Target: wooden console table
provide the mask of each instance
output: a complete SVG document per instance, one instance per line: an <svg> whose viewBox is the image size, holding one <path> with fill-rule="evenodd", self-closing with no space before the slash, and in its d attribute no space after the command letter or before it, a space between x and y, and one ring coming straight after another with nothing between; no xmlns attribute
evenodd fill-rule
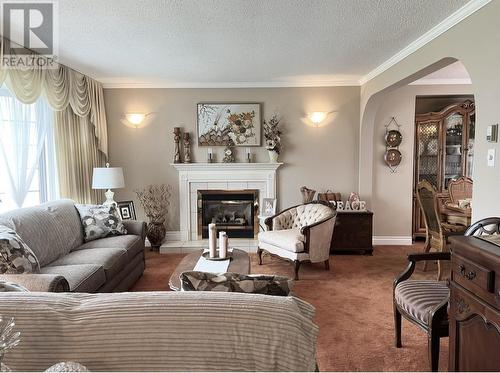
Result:
<svg viewBox="0 0 500 373"><path fill-rule="evenodd" d="M331 253L363 253L368 255L372 255L373 251L372 237L373 227L372 229L373 212L369 211L338 211L330 250Z"/></svg>
<svg viewBox="0 0 500 373"><path fill-rule="evenodd" d="M451 288L449 312L449 349L449 371L500 371L500 246L475 237L457 237L450 237L452 257Z"/></svg>

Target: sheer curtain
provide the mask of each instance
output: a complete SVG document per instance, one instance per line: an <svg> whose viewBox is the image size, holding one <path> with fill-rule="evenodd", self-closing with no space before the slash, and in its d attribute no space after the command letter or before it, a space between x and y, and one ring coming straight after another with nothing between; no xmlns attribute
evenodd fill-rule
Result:
<svg viewBox="0 0 500 373"><path fill-rule="evenodd" d="M22 207L29 192L35 175L39 168L42 157L44 162L48 156L54 156L53 144L47 143L47 137L53 138L53 111L43 99L38 99L35 103L30 105L24 104L11 95L7 89L0 88L0 161L3 165L3 184L6 180L10 196L18 207ZM48 197L55 198L57 193L54 182L45 192L53 195Z"/></svg>

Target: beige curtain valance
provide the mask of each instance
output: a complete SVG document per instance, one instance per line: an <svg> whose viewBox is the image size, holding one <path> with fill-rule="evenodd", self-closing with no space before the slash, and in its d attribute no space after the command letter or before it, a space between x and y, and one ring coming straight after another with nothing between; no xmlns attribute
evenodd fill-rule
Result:
<svg viewBox="0 0 500 373"><path fill-rule="evenodd" d="M50 106L56 111L63 111L70 107L74 114L80 117L90 117L90 122L94 127L94 132L97 139L98 149L107 157L108 148L107 139L107 128L102 85L98 82L87 76L60 64L54 69L43 68L39 66L4 69L0 63L0 87L4 82L11 92L22 102L28 104L34 103L43 94ZM0 56L3 61L4 42L0 37ZM44 58L42 55L36 58Z"/></svg>

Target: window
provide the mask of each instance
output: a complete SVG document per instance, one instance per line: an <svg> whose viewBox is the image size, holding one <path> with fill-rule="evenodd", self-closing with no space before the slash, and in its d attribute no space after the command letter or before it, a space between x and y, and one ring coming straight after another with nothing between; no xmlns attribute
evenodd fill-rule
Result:
<svg viewBox="0 0 500 373"><path fill-rule="evenodd" d="M0 87L0 213L20 207L32 206L57 198L58 194L54 139L53 118L52 110L42 97L33 104L28 105L20 102L5 87Z"/></svg>

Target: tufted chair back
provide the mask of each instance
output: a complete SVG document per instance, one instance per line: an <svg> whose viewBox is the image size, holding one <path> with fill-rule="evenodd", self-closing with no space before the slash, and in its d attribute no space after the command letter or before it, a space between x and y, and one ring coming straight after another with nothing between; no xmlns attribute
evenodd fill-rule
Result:
<svg viewBox="0 0 500 373"><path fill-rule="evenodd" d="M273 230L293 229L294 228L300 229L301 228L315 223L330 217L335 213L333 209L325 205L317 203L309 203L307 204L303 204L285 211L273 219Z"/></svg>

